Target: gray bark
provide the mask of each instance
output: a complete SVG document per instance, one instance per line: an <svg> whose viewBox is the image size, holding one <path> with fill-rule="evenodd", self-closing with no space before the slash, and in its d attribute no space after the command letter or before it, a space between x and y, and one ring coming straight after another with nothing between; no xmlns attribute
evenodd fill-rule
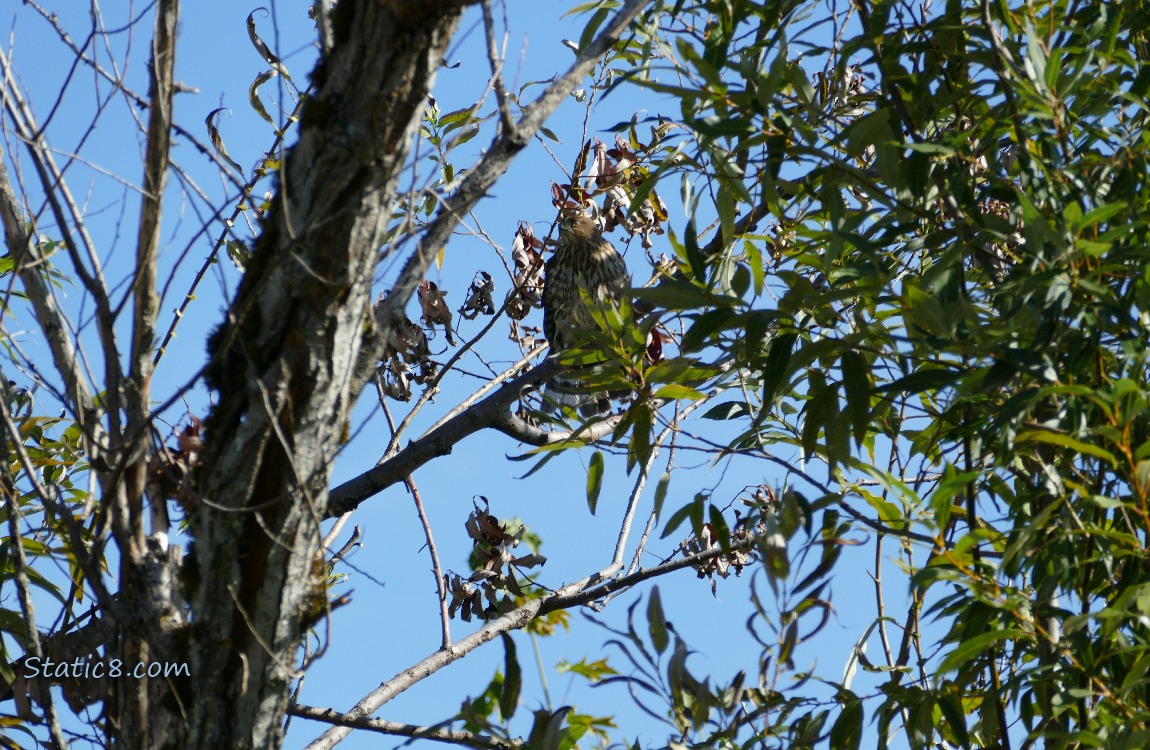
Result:
<svg viewBox="0 0 1150 750"><path fill-rule="evenodd" d="M196 575L190 647L192 682L184 703L189 748L279 747L300 635L300 617L315 574L320 521L326 513L328 476L348 414L364 382L355 367L370 326L371 285L396 187L434 77L466 0L341 0L330 17L333 46L313 75L316 90L302 112L299 142L287 155L279 189L224 327L213 336L208 381L221 395L207 422L206 444L197 481L199 504L191 515Z"/></svg>

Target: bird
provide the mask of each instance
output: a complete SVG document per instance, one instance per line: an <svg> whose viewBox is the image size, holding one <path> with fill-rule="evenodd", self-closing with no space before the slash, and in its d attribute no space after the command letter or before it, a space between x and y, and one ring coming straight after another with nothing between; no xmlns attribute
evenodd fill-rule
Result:
<svg viewBox="0 0 1150 750"><path fill-rule="evenodd" d="M631 280L624 259L609 241L605 239L595 221L586 214L564 216L560 222L560 233L555 252L545 265L545 280L542 298L544 321L543 330L553 355L558 355L578 344L578 332L595 330L596 325L588 308L589 304L600 305L621 300ZM560 406L578 407L583 417L610 411L610 393L587 394L577 379L556 377L546 387L547 398Z"/></svg>

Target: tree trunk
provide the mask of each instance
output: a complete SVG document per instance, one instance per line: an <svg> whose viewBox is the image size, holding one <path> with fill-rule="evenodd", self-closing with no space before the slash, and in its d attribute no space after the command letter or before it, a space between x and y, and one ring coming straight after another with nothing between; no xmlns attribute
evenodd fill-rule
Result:
<svg viewBox="0 0 1150 750"><path fill-rule="evenodd" d="M195 573L188 652L192 678L189 691L164 719L183 724L188 748L278 748L299 646L301 609L322 567L318 553L319 523L325 512L329 474L350 409L364 383L355 366L371 323L372 280L393 203L393 196L435 74L466 0L341 0L331 17L334 46L313 72L314 92L301 113L300 142L286 155L279 188L226 321L211 339L207 379L220 398L208 419L205 446L197 476L198 505L190 514Z"/></svg>

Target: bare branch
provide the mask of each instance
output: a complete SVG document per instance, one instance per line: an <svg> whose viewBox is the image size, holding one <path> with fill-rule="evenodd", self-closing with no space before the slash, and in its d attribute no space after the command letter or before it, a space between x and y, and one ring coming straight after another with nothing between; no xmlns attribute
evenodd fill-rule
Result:
<svg viewBox="0 0 1150 750"><path fill-rule="evenodd" d="M90 56L85 53L84 48L76 44L61 24L58 14L50 12L31 0L27 0L26 4L30 6L50 24L60 40L78 60L89 66L94 72L109 83L118 91L122 93L127 101L136 108L147 109L150 105L150 100L126 86L122 75L111 73ZM224 179L230 180L237 187L242 188L240 182L217 152L204 143L195 135L177 123L172 122L172 130L189 142L200 154L210 159L215 163Z"/></svg>
<svg viewBox="0 0 1150 750"><path fill-rule="evenodd" d="M482 429L493 428L526 443L539 446L552 445L567 441L592 442L611 433L619 417L613 417L602 420L575 432L548 432L527 424L510 412L509 406L526 391L540 386L549 380L561 367L553 360L547 360L531 370L507 382L488 397L427 433L371 469L331 490L325 517L329 518L351 511L362 502L405 478L418 467L437 457L449 455L458 441Z"/></svg>
<svg viewBox="0 0 1150 750"><path fill-rule="evenodd" d="M38 323L52 353L53 361L63 381L67 403L84 433L88 456L94 461L103 455L104 438L94 401L70 335L70 322L57 304L44 274L45 261L31 232L26 230L20 207L9 179L2 152L0 152L0 222L3 226L7 246L15 262L15 267L30 301Z"/></svg>
<svg viewBox="0 0 1150 750"><path fill-rule="evenodd" d="M547 613L588 603L646 580L700 564L722 554L722 549L717 547L699 554L672 561L616 579L610 578L619 567L613 566L604 571L577 581L545 597L528 601L505 615L491 621L474 633L455 643L451 649L438 651L388 680L363 698L346 716L355 719L366 718L395 697L437 671L504 633L526 626L530 621ZM333 727L307 746L306 750L330 750L351 732L347 725ZM753 539L746 544L753 544Z"/></svg>
<svg viewBox="0 0 1150 750"><path fill-rule="evenodd" d="M442 648L450 648L451 644L450 619L447 601L447 592L441 565L430 523L421 496L410 474L405 481L407 487L413 498L419 519L424 531L435 577L440 609L442 633Z"/></svg>
<svg viewBox="0 0 1150 750"><path fill-rule="evenodd" d="M155 342L155 329L159 300L156 290L156 260L159 247L163 198L170 158L176 27L179 10L179 0L160 0L157 10L151 62L149 99L151 104L144 161L143 193L137 247L135 276L133 284L134 313L130 363L130 380L132 387L126 395L129 424L142 427L148 418L151 374L154 366L151 353ZM144 552L142 508L146 468L143 440L137 440L128 449L133 455L129 459L129 513L136 517L128 519L135 549L122 551L135 557Z"/></svg>
<svg viewBox="0 0 1150 750"><path fill-rule="evenodd" d="M61 231L61 238L72 262L73 270L92 299L96 309L97 330L103 348L105 371L104 392L105 396L104 413L108 417L110 434L114 437L120 433L120 395L123 379L114 327L114 315L94 242L86 229L83 215L52 155L51 150L38 130L32 113L12 78L10 66L1 56L3 80L2 92L4 105L29 153L43 188L47 202ZM58 322L37 317L42 326ZM79 246L69 227L73 227L80 240ZM35 258L36 263L43 263L43 258Z"/></svg>
<svg viewBox="0 0 1150 750"><path fill-rule="evenodd" d="M405 479L405 484L412 497L418 517L424 532L436 583L436 589L440 613L441 629L441 647L446 649L451 647L450 615L448 607L446 586L439 555L430 522L420 493L414 481L413 475L408 475ZM395 440L396 430L390 411L387 406L383 388L377 376L377 384L381 406L393 436L392 444ZM390 455L390 446L385 456Z"/></svg>
<svg viewBox="0 0 1150 750"><path fill-rule="evenodd" d="M289 709L289 713L299 717L332 724L336 726L369 730L388 735L430 740L492 750L519 750L527 746L525 742L517 740L506 740L465 731L447 729L442 727L431 727L406 724L339 713L331 709L322 709L296 703Z"/></svg>
<svg viewBox="0 0 1150 750"><path fill-rule="evenodd" d="M611 564L621 566L626 549L627 542L639 500L643 492L650 470L658 456L661 446L671 437L677 433L678 422L696 409L709 402L711 399L699 399L681 410L674 421L667 426L652 443L651 449L646 461L640 468L630 495Z"/></svg>
<svg viewBox="0 0 1150 750"><path fill-rule="evenodd" d="M233 208L229 217L223 220L223 227L212 248L197 271L179 307L174 311L172 319L162 341L156 350L153 362L158 363L175 334L176 329L192 302L196 300L196 291L209 270L217 261L218 253L232 233L232 227L237 219L246 212L245 202L249 201L254 186L265 177L257 171L244 183L240 185L240 196ZM273 142L266 152L272 154L281 150L288 128L277 129ZM311 91L310 86L299 99L288 119L289 122L296 122L300 111L307 100L306 94ZM222 169L221 173L235 179L231 169ZM164 294L166 297L168 287L164 287Z"/></svg>
<svg viewBox="0 0 1150 750"><path fill-rule="evenodd" d="M510 109L508 97L503 78L503 67L505 59L505 49L497 47L490 0L484 0L481 4L486 38L488 58L492 73L492 81L497 101L497 105L500 116L500 121L505 133L511 134L515 132L516 125ZM503 39L506 40L506 32Z"/></svg>
<svg viewBox="0 0 1150 750"><path fill-rule="evenodd" d="M470 407L498 385L522 370L536 357L546 351L547 345L541 344L535 347L516 363L490 380L454 407L426 431L425 435L436 429ZM397 441L393 439L391 448L395 449ZM454 359L445 365L444 370L453 363ZM405 423L400 423L401 432Z"/></svg>

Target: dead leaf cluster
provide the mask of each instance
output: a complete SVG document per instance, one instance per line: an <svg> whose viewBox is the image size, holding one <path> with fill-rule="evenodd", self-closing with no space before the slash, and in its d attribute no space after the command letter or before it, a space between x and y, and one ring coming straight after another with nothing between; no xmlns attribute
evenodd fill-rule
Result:
<svg viewBox="0 0 1150 750"><path fill-rule="evenodd" d="M650 235L666 233L661 224L669 218L666 205L654 190L649 190L636 208L631 209L650 178L649 172L642 163L645 150L641 143L636 146L617 134L614 149L596 139L589 140L576 163L575 177L570 185L552 184L552 203L563 212L580 213L589 209L597 215L597 221L605 233L620 227L631 236L640 236L642 248L649 249L654 245ZM585 168L587 173L580 177Z"/></svg>
<svg viewBox="0 0 1150 750"><path fill-rule="evenodd" d="M534 553L518 556L512 552L519 545L525 531L522 526L514 535L491 514L487 498L480 497L484 504L482 508L476 503L465 524L468 535L473 541L472 557L476 570L466 579L456 574L445 575L445 585L451 596L448 613L454 618L458 612L464 621L469 621L474 617L484 620L494 619L515 607L515 599L523 596L523 590L515 575L515 569L527 569L544 565L547 557Z"/></svg>
<svg viewBox="0 0 1150 750"><path fill-rule="evenodd" d="M544 245L543 241L535 236L533 227L527 221L520 221L512 246L512 259L514 266L513 288L509 293L507 303L507 314L514 320L523 320L533 308L542 307L542 297L544 265L541 252Z"/></svg>
<svg viewBox="0 0 1150 750"><path fill-rule="evenodd" d="M689 558L720 550L718 554L705 557L692 565L699 578L710 577L712 593L716 592L717 578L728 578L733 571L737 577L747 565L754 564L762 553L778 540L769 537L767 526L760 511L746 518L736 509L735 514L736 520L731 529L727 539L721 542L716 533L715 527L710 523L704 523L701 532L680 543L679 550ZM775 506L774 493L768 489L754 493L754 502L747 502L761 511Z"/></svg>
<svg viewBox="0 0 1150 750"><path fill-rule="evenodd" d="M456 346L452 334L452 314L444 299L448 292L440 290L434 282L425 279L418 284L417 293L422 313L421 321L430 328L434 335L435 325L443 325L447 341L450 346Z"/></svg>
<svg viewBox="0 0 1150 750"><path fill-rule="evenodd" d="M438 373L438 366L432 359L427 337L423 330L406 317L393 332L385 345L379 374L382 388L388 397L401 401L409 401L412 395L411 383L424 384L433 379Z"/></svg>
<svg viewBox="0 0 1150 750"><path fill-rule="evenodd" d="M480 314L491 316L495 313L493 301L494 282L490 274L485 271L480 270L475 275L469 288L463 305L458 311L464 319L473 320Z"/></svg>

